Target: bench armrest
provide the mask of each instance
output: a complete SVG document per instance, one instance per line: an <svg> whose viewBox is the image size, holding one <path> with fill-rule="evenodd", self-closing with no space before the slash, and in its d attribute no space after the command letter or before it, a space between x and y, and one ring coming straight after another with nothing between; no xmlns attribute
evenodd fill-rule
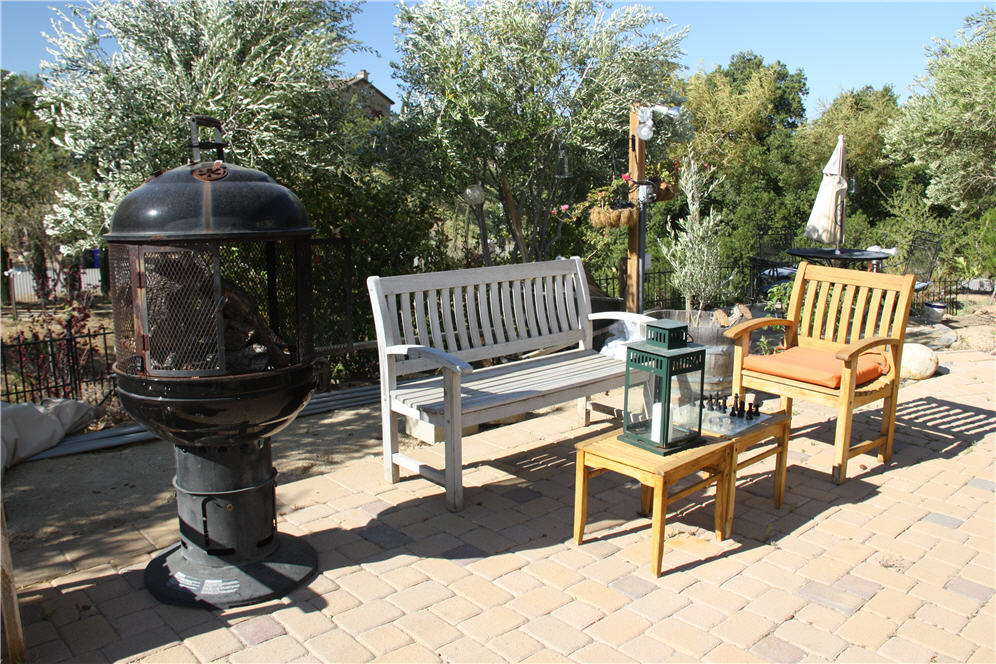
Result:
<svg viewBox="0 0 996 664"><path fill-rule="evenodd" d="M603 312L592 313L588 315L588 321L603 320L618 320L628 322L646 323L655 320L652 316L630 312L607 311Z"/></svg>
<svg viewBox="0 0 996 664"><path fill-rule="evenodd" d="M836 353L835 357L845 362L850 362L854 360L863 353L872 348L883 345L898 347L900 343L899 338L875 336L856 341L849 344Z"/></svg>
<svg viewBox="0 0 996 664"><path fill-rule="evenodd" d="M387 355L404 355L414 359L427 359L441 367L464 375L471 373L474 369L470 364L445 351L422 345L394 345L385 349Z"/></svg>
<svg viewBox="0 0 996 664"><path fill-rule="evenodd" d="M755 330L764 327L775 325L782 326L787 328L786 332L791 332L795 327L795 322L785 319L770 317L763 317L745 321L734 326L724 331L724 334L727 338L736 339L746 334L748 335Z"/></svg>

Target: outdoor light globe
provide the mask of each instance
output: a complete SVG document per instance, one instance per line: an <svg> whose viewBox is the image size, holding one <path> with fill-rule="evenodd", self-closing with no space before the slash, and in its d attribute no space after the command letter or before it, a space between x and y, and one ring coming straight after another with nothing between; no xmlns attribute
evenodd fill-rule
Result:
<svg viewBox="0 0 996 664"><path fill-rule="evenodd" d="M648 141L652 139L654 134L654 128L652 122L647 122L638 125L636 132L637 137L644 141Z"/></svg>
<svg viewBox="0 0 996 664"><path fill-rule="evenodd" d="M467 187L463 192L463 196L467 203L471 205L479 205L483 204L485 197L485 193L483 187L479 184L475 184Z"/></svg>

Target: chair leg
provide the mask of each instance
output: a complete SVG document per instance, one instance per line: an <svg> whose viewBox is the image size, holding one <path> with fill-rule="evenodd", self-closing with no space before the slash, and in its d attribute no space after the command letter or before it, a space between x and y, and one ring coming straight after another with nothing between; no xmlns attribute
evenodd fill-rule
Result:
<svg viewBox="0 0 996 664"><path fill-rule="evenodd" d="M832 472L833 481L837 484L841 484L846 478L846 471L848 460L850 456L850 443L852 424L852 404L847 401L842 401L838 408L837 424L834 448L834 464Z"/></svg>
<svg viewBox="0 0 996 664"><path fill-rule="evenodd" d="M898 390L894 389L890 395L884 399L883 404L880 432L884 440L879 449L878 459L883 463L890 461L893 451Z"/></svg>

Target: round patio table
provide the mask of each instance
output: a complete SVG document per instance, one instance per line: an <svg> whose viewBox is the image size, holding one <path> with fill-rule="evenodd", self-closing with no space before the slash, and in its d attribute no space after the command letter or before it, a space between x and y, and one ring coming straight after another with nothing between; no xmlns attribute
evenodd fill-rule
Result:
<svg viewBox="0 0 996 664"><path fill-rule="evenodd" d="M891 254L885 252L855 249L811 248L786 248L786 253L795 257L808 260L826 265L832 265L836 264L847 268L849 263L865 263L873 261L880 261L891 257Z"/></svg>

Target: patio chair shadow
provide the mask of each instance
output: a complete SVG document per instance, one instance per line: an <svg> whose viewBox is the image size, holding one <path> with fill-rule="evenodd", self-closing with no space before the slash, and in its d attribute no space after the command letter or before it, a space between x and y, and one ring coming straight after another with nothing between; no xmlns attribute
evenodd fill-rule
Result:
<svg viewBox="0 0 996 664"><path fill-rule="evenodd" d="M884 472L890 468L912 466L927 459L955 457L996 432L996 419L992 410L975 407L931 396L921 397L897 405L893 458L886 466L878 464L868 467L852 462L851 467L872 473ZM877 437L881 421L881 408L855 411L853 423L852 441ZM836 428L836 419L830 419L792 428L792 438L803 437L832 446ZM867 473L851 474L844 486L853 478L867 475Z"/></svg>

